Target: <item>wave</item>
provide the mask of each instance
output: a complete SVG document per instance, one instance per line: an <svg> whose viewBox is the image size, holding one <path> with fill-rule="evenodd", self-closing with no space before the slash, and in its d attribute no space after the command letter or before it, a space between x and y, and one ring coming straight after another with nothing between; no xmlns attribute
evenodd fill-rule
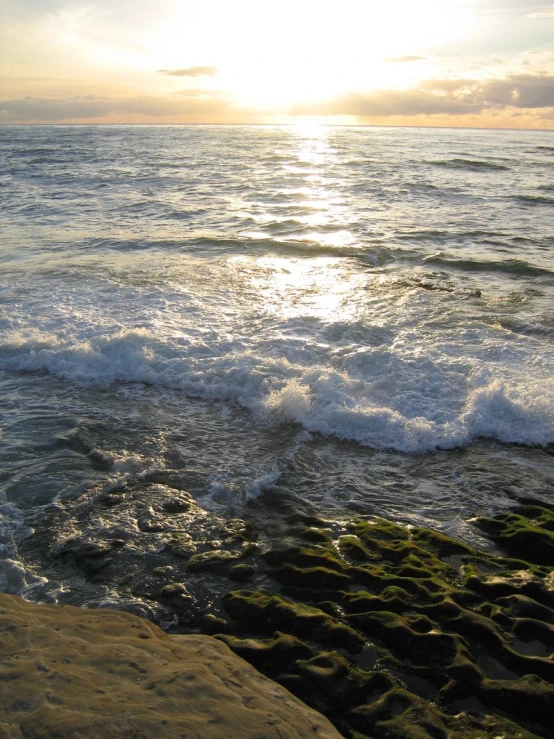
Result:
<svg viewBox="0 0 554 739"><path fill-rule="evenodd" d="M494 261L463 259L459 259L437 255L432 255L423 260L425 264L432 264L459 270L474 272L497 272L516 275L533 277L542 276L546 276L550 277L554 276L554 271L539 267L524 261L515 259L508 259L501 261Z"/></svg>
<svg viewBox="0 0 554 739"><path fill-rule="evenodd" d="M438 229L422 229L409 232L400 232L396 235L398 239L407 240L422 240L447 238L451 238L454 234L449 231Z"/></svg>
<svg viewBox="0 0 554 739"><path fill-rule="evenodd" d="M396 237L403 240L421 240L426 241L432 239L469 239L485 237L505 237L504 233L486 229L475 229L460 231L453 231L442 229L416 229L418 230L399 232Z"/></svg>
<svg viewBox="0 0 554 739"><path fill-rule="evenodd" d="M538 195L517 195L513 197L522 204L533 206L550 205L554 205L554 198L546 196Z"/></svg>
<svg viewBox="0 0 554 739"><path fill-rule="evenodd" d="M495 321L505 329L517 334L534 337L539 337L554 338L554 320L548 321L549 320L539 321L526 321L513 317L504 317L499 320L495 317Z"/></svg>
<svg viewBox="0 0 554 739"><path fill-rule="evenodd" d="M509 443L544 445L554 442L554 379L542 377L530 378L527 368L516 380L504 381L484 370L463 371L425 356L420 359L403 359L385 346L347 348L318 362L305 363L275 352L275 342L270 342L273 353L262 345L250 348L213 336L195 343L190 340L164 340L143 328L76 342L42 334L26 337L15 334L0 346L0 368L15 371L47 372L76 384L142 383L180 391L189 396L233 402L249 410L263 423L296 423L308 431L377 448L417 453L466 445L481 435ZM386 336L374 337L386 341Z"/></svg>
<svg viewBox="0 0 554 739"><path fill-rule="evenodd" d="M186 239L146 239L142 238L132 239L91 238L72 246L77 250L81 249L96 252L100 250L119 252L147 251L160 252L167 254L171 252L189 252L199 259L203 255L212 258L225 254L231 255L250 254L254 252L283 254L295 254L301 256L329 256L362 258L376 264L385 263L394 259L391 252L387 249L370 245L346 246L324 244L309 238L302 239L294 238L281 239L262 235L245 235L237 237L227 236L196 236ZM332 233L337 229L329 228Z"/></svg>
<svg viewBox="0 0 554 739"><path fill-rule="evenodd" d="M473 160L461 158L453 158L455 159L443 160L437 160L429 162L431 164L435 166L444 167L454 169L461 169L471 171L494 170L510 170L508 166L481 160Z"/></svg>
<svg viewBox="0 0 554 739"><path fill-rule="evenodd" d="M259 252L264 255L273 253L278 254L303 256L307 257L330 256L346 258L356 258L376 266L382 266L395 260L393 250L376 244L342 245L325 244L309 238L299 239L300 238L282 239L270 237L244 235L240 237L206 237L200 236L185 242L179 241L177 245L180 250L192 250L205 249L209 257L220 251L227 251L233 255ZM335 231L335 227L330 227L328 231Z"/></svg>

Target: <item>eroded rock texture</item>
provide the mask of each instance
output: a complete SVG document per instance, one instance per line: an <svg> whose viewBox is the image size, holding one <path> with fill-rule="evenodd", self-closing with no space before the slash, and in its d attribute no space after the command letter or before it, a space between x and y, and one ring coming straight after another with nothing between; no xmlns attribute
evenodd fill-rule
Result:
<svg viewBox="0 0 554 739"><path fill-rule="evenodd" d="M238 654L330 718L344 735L358 739L462 739L550 737L554 735L554 581L551 552L554 516L550 508L526 504L509 515L477 522L508 550L526 559L507 558L484 553L438 533L418 527L405 527L380 519L352 521L346 535L335 536L325 525L305 527L304 545L268 551L264 556L274 578L281 586L279 594L263 590L237 590L222 598L230 619L213 624L222 639Z"/></svg>

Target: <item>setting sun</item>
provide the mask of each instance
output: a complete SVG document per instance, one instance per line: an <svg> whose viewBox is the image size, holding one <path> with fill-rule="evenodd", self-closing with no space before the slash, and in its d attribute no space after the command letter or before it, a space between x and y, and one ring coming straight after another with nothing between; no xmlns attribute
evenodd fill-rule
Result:
<svg viewBox="0 0 554 739"><path fill-rule="evenodd" d="M259 3L245 2L219 8L219 30L209 41L209 58L219 66L218 83L230 91L234 99L245 106L266 109L282 109L294 104L330 99L349 90L374 89L391 84L397 86L423 78L428 71L428 66L395 64L390 61L407 54L416 55L432 44L446 44L462 37L472 28L469 14L460 3L447 3L430 0L415 4L406 0L386 7L376 1L346 0L340 14L318 4L292 2L279 3L279 13L259 9ZM194 46L201 27L211 23L207 5L196 17L192 29L186 8L175 8L154 33L150 45L161 67L174 67L182 57L182 29L187 28L187 56L198 58L207 55L207 49Z"/></svg>
<svg viewBox="0 0 554 739"><path fill-rule="evenodd" d="M199 123L300 123L308 118L329 123L358 123L538 127L553 127L549 108L554 107L554 51L551 43L554 13L546 0L523 5L491 3L486 0L399 0L387 3L382 0L350 0L326 5L310 0L285 0L277 5L249 0L209 1L202 4L164 0L157 2L122 0L89 4L67 0L45 7L7 0L2 11L6 19L0 32L4 100L0 102L0 122L77 121Z"/></svg>

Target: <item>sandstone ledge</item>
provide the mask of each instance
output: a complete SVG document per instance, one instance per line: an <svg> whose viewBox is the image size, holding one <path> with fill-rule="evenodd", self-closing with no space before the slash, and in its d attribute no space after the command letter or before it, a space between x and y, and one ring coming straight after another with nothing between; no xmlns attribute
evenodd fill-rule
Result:
<svg viewBox="0 0 554 739"><path fill-rule="evenodd" d="M0 737L35 739L70 738L187 738L288 739L299 738L340 739L340 735L325 718L302 703L285 689L262 675L217 639L200 635L167 635L152 623L127 613L107 610L88 610L67 606L33 605L13 596L0 593Z"/></svg>

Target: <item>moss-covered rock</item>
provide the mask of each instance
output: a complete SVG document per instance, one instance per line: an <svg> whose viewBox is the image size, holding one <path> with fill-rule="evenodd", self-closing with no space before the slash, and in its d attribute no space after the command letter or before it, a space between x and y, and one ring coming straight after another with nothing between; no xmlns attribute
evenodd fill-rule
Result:
<svg viewBox="0 0 554 739"><path fill-rule="evenodd" d="M274 591L246 590L228 593L221 601L231 618L221 636L232 649L315 708L324 712L346 736L355 739L494 739L528 739L548 736L554 699L554 637L552 599L554 581L551 567L545 563L548 550L550 510L541 506L527 506L516 513L497 517L488 528L500 532L524 529L535 537L532 560L506 558L480 551L440 533L374 518L353 520L335 536L330 528L309 526L310 538L302 537L304 545L266 551L263 557L269 574L278 584ZM504 548L521 558L525 552L516 543Z"/></svg>
<svg viewBox="0 0 554 739"><path fill-rule="evenodd" d="M234 620L240 624L248 623L264 633L271 633L275 631L290 631L319 641L353 650L360 649L364 642L363 637L350 627L336 621L322 610L308 605L292 602L280 596L258 591L243 590L226 594L221 601Z"/></svg>
<svg viewBox="0 0 554 739"><path fill-rule="evenodd" d="M546 507L526 504L519 507L514 511L492 519L483 517L477 518L476 523L501 547L509 553L539 564L552 564L554 560L554 512Z"/></svg>
<svg viewBox="0 0 554 739"><path fill-rule="evenodd" d="M246 545L239 549L229 550L222 549L211 551L207 551L192 555L188 561L187 566L190 572L212 571L220 569L222 566L231 564L251 554L254 549L254 545Z"/></svg>

